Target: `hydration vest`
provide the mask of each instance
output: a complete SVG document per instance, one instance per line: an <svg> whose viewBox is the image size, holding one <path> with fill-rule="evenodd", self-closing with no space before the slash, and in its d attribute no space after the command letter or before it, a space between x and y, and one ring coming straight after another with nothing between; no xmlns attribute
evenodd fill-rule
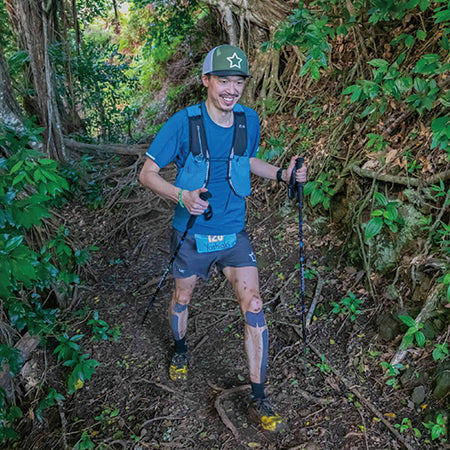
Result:
<svg viewBox="0 0 450 450"><path fill-rule="evenodd" d="M179 171L175 181L175 186L188 190L193 190L206 187L209 181L210 171L210 153L207 143L201 105L199 104L187 108L189 124L189 152L183 167ZM250 161L247 150L247 128L246 119L243 107L237 103L233 109L234 117L234 131L233 140L228 159L227 181L235 194L240 197L244 197L250 195L251 191L250 174Z"/></svg>

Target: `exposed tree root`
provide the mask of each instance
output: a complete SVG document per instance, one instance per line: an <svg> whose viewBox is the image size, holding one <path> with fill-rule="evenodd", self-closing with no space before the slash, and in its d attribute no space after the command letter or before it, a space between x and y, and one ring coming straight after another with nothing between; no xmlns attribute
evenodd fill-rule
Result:
<svg viewBox="0 0 450 450"><path fill-rule="evenodd" d="M240 436L238 431L231 421L228 417L224 409L221 404L221 403L226 397L235 393L240 392L244 390L250 389L250 385L247 384L229 389L223 390L217 397L215 401L215 407L222 421L225 425L232 433L236 440L236 441L240 441Z"/></svg>

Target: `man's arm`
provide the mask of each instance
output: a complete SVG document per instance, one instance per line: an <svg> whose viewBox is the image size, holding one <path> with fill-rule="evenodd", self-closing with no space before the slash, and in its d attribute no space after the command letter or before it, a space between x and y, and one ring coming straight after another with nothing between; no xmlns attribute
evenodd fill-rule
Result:
<svg viewBox="0 0 450 450"><path fill-rule="evenodd" d="M261 177L276 180L279 168L260 159L255 157L250 158L250 168L252 173ZM282 180L286 183L288 183L295 165L295 162L298 156L294 156L291 160L288 168L283 170L281 174ZM298 182L306 182L306 167L304 164L301 169L297 171L296 178Z"/></svg>
<svg viewBox="0 0 450 450"><path fill-rule="evenodd" d="M159 174L160 168L151 158L147 158L141 171L139 177L140 182L145 186L149 188L158 195L175 203L179 203L179 196L180 188L173 185L165 180Z"/></svg>
<svg viewBox="0 0 450 450"><path fill-rule="evenodd" d="M141 171L139 177L140 182L145 186L149 188L158 195L175 203L179 203L181 191L181 201L190 214L198 215L203 214L209 204L207 201L203 201L199 196L201 192L206 192L207 188L203 188L192 191L182 190L168 182L159 175L160 168L154 161L149 158L148 157Z"/></svg>

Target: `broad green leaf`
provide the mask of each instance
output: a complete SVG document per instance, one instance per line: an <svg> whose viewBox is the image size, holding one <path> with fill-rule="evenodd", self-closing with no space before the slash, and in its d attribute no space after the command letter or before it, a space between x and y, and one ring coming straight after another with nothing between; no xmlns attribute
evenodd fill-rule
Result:
<svg viewBox="0 0 450 450"><path fill-rule="evenodd" d="M383 219L380 217L374 217L368 222L366 227L365 230L365 241L369 240L375 236L381 231L383 224Z"/></svg>
<svg viewBox="0 0 450 450"><path fill-rule="evenodd" d="M450 21L450 9L444 9L444 10L437 12L433 17L437 18L436 19L435 23L437 24L445 22Z"/></svg>
<svg viewBox="0 0 450 450"><path fill-rule="evenodd" d="M399 315L398 317L403 323L409 327L414 327L416 326L416 322L415 321L412 317L405 315Z"/></svg>
<svg viewBox="0 0 450 450"><path fill-rule="evenodd" d="M422 30L418 30L416 33L417 38L422 41L426 39L427 34L426 32Z"/></svg>
<svg viewBox="0 0 450 450"><path fill-rule="evenodd" d="M379 68L387 68L389 64L386 60L382 59L373 59L367 63L371 65L371 66Z"/></svg>
<svg viewBox="0 0 450 450"><path fill-rule="evenodd" d="M21 418L23 415L23 413L21 409L17 406L12 406L9 408L8 419L11 421Z"/></svg>
<svg viewBox="0 0 450 450"><path fill-rule="evenodd" d="M386 198L383 194L379 192L375 192L374 197L379 204L383 206L385 206L388 204L388 200Z"/></svg>
<svg viewBox="0 0 450 450"><path fill-rule="evenodd" d="M351 102L354 102L358 100L361 96L362 92L362 88L358 86L357 87L354 91L350 99Z"/></svg>
<svg viewBox="0 0 450 450"><path fill-rule="evenodd" d="M20 172L14 179L12 183L12 186L14 186L22 181L27 175L27 173L25 172Z"/></svg>
<svg viewBox="0 0 450 450"><path fill-rule="evenodd" d="M391 202L386 205L386 209L389 214L389 216L388 218L393 221L397 220L398 216L398 208L397 203L393 202Z"/></svg>
<svg viewBox="0 0 450 450"><path fill-rule="evenodd" d="M433 426L431 434L432 440L439 438L442 433L442 430L440 426L436 424L437 425Z"/></svg>
<svg viewBox="0 0 450 450"><path fill-rule="evenodd" d="M311 73L312 77L316 82L320 78L320 74L319 67L317 64L312 64L311 67Z"/></svg>
<svg viewBox="0 0 450 450"><path fill-rule="evenodd" d="M324 195L323 191L319 189L315 189L312 193L310 198L311 200L311 205L314 206L315 206L323 201L324 197Z"/></svg>
<svg viewBox="0 0 450 450"><path fill-rule="evenodd" d="M360 86L356 85L350 85L352 86L348 86L342 93L342 95L347 95L352 93Z"/></svg>
<svg viewBox="0 0 450 450"><path fill-rule="evenodd" d="M315 190L317 185L317 181L313 181L311 182L307 182L304 186L304 195L309 195Z"/></svg>
<svg viewBox="0 0 450 450"><path fill-rule="evenodd" d="M424 333L420 331L418 331L415 335L415 337L416 341L419 346L419 347L423 347L426 339Z"/></svg>
<svg viewBox="0 0 450 450"><path fill-rule="evenodd" d="M8 253L12 252L15 249L20 246L23 241L24 237L25 236L22 235L18 236L8 239L5 246L5 251Z"/></svg>
<svg viewBox="0 0 450 450"><path fill-rule="evenodd" d="M21 160L17 162L11 169L10 173L12 174L16 172L21 168L24 163L24 160Z"/></svg>
<svg viewBox="0 0 450 450"><path fill-rule="evenodd" d="M410 48L414 45L415 41L415 38L411 35L407 35L409 36L405 39L405 43L406 47Z"/></svg>
<svg viewBox="0 0 450 450"><path fill-rule="evenodd" d="M402 342L400 346L402 349L406 349L412 345L414 337L412 334L406 334L402 340Z"/></svg>
<svg viewBox="0 0 450 450"><path fill-rule="evenodd" d="M40 159L39 162L41 165L50 166L54 169L58 168L57 167L57 163L55 160L51 159L43 158L44 159Z"/></svg>
<svg viewBox="0 0 450 450"><path fill-rule="evenodd" d="M419 0L419 3L421 11L425 11L430 5L430 0Z"/></svg>

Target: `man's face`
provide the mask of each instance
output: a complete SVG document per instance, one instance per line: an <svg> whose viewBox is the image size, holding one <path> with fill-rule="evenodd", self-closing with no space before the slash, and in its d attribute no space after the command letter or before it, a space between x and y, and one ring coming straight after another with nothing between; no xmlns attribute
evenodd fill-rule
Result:
<svg viewBox="0 0 450 450"><path fill-rule="evenodd" d="M245 83L245 77L241 76L225 76L203 75L202 80L204 85L208 90L208 100L212 102L217 109L224 111L231 111L236 103L239 101L243 91Z"/></svg>

